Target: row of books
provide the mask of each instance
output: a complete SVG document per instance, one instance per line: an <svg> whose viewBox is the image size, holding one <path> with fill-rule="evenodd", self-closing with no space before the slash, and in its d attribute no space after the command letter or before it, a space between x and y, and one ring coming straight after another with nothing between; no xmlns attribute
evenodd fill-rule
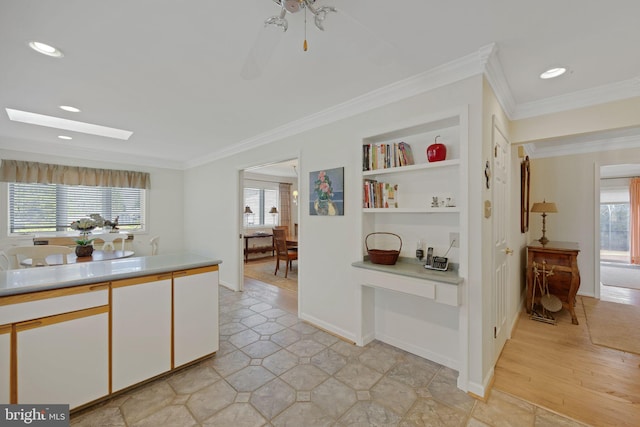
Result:
<svg viewBox="0 0 640 427"><path fill-rule="evenodd" d="M405 166L414 164L414 160L410 144L403 142L388 144L369 144L363 145L363 171Z"/></svg>
<svg viewBox="0 0 640 427"><path fill-rule="evenodd" d="M383 182L379 182L375 180L364 180L363 204L363 208L398 208L398 185Z"/></svg>

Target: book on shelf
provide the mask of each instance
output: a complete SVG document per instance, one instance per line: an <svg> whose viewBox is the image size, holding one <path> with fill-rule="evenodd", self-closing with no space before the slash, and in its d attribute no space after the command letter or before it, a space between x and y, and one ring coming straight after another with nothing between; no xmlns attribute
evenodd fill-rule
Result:
<svg viewBox="0 0 640 427"><path fill-rule="evenodd" d="M414 161L412 151L410 145L403 142L388 144L367 144L363 145L363 162L362 167L364 171L393 168L402 166L413 165Z"/></svg>
<svg viewBox="0 0 640 427"><path fill-rule="evenodd" d="M364 180L363 189L363 200L362 204L363 208L398 208L398 185L369 179Z"/></svg>

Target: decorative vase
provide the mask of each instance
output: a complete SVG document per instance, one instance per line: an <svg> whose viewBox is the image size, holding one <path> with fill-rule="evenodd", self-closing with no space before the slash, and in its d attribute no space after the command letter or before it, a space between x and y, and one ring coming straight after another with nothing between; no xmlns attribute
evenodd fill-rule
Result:
<svg viewBox="0 0 640 427"><path fill-rule="evenodd" d="M329 213L329 200L327 199L317 199L314 204L314 206L317 215L328 215Z"/></svg>
<svg viewBox="0 0 640 427"><path fill-rule="evenodd" d="M446 159L446 147L443 143L438 143L437 140L440 136L436 136L434 143L428 147L426 152L428 161L433 162L442 161Z"/></svg>
<svg viewBox="0 0 640 427"><path fill-rule="evenodd" d="M80 258L85 257L89 257L92 255L94 248L92 245L77 245L75 249L75 252L76 256Z"/></svg>

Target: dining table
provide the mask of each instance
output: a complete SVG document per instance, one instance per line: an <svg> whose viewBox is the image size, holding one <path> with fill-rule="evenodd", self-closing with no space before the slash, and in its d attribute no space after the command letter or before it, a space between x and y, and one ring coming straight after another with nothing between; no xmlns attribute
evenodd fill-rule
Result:
<svg viewBox="0 0 640 427"><path fill-rule="evenodd" d="M91 256L85 257L78 257L73 253L67 255L67 264L96 261L102 261L126 258L130 257L134 255L134 251L124 250L94 250ZM46 257L45 259L48 265L63 265L63 255L59 254L54 254ZM32 258L26 258L20 262L22 266L32 267Z"/></svg>

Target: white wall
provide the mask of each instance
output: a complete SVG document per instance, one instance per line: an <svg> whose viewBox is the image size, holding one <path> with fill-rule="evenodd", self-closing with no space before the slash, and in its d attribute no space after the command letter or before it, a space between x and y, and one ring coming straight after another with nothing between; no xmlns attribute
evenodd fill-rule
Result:
<svg viewBox="0 0 640 427"><path fill-rule="evenodd" d="M600 182L595 178L600 166L622 164L640 163L640 149L629 149L531 160L531 203L544 200L556 202L558 213L548 214L546 220L546 234L549 240L578 242L580 250L578 261L581 278L579 295L595 296L598 279L596 275L599 258L596 242L597 212L598 195L597 188ZM541 214L532 214L531 219L530 232L531 240L541 237Z"/></svg>
<svg viewBox="0 0 640 427"><path fill-rule="evenodd" d="M352 279L351 263L362 258L363 246L360 208L361 204L361 142L364 137L419 122L421 118L469 105L469 146L473 160L469 162L471 191L478 193L481 183L478 177L481 173L481 112L482 76L474 77L328 125L195 168L185 171L185 231L187 239L204 254L224 260L220 270L220 283L237 290L241 284L240 269L242 241L239 234L242 217L238 172L245 168L296 157L300 158L299 299L300 316L349 339L355 339L357 325L356 312L357 285ZM309 216L308 178L311 171L344 166L345 177L345 215L333 217ZM469 247L479 247L481 239L476 230L469 227L473 235L469 237ZM198 226L199 218L216 218L212 225L204 229ZM481 286L479 278L469 274L467 286L474 287ZM480 202L470 206L469 218L479 215ZM475 273L482 270L481 260L473 259ZM482 382L483 373L478 369L472 381ZM476 319L465 319L465 324L476 324ZM470 349L471 354L477 355L481 348Z"/></svg>
<svg viewBox="0 0 640 427"><path fill-rule="evenodd" d="M183 230L184 221L183 208L183 171L107 162L86 161L70 158L12 151L0 149L0 159L9 159L100 168L141 171L150 173L151 189L147 190L147 230L143 232L134 232L133 249L137 255L150 255L149 237L156 235L160 236L159 242L160 252L176 252L185 250ZM0 248L18 244L32 244L32 237L8 237L7 231L8 217L7 200L7 183L0 183Z"/></svg>

